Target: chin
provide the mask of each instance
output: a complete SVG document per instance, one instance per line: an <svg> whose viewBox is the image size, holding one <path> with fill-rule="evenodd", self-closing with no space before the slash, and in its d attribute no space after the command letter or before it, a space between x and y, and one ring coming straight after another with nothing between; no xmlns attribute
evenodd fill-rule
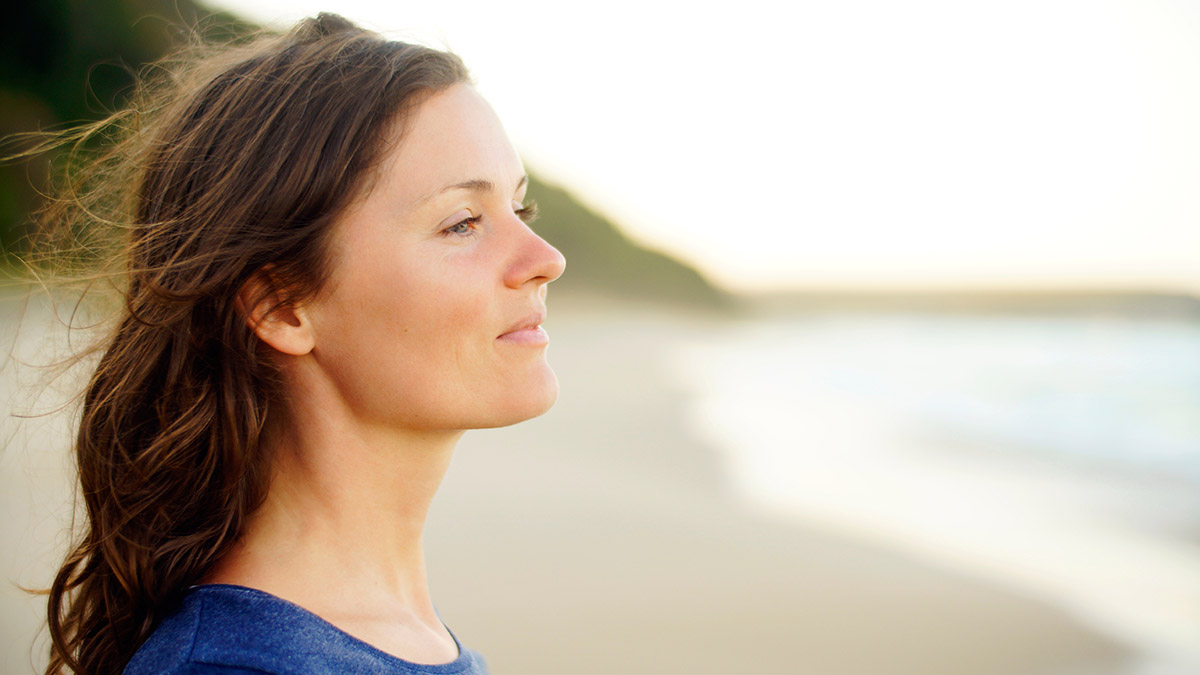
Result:
<svg viewBox="0 0 1200 675"><path fill-rule="evenodd" d="M504 403L488 421L476 428L492 428L508 426L540 416L552 408L557 399L559 389L556 374L546 365L539 376L506 393Z"/></svg>

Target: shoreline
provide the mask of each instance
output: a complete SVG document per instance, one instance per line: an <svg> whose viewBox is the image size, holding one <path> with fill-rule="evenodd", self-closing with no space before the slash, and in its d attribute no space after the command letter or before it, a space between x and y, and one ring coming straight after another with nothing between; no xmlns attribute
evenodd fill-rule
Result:
<svg viewBox="0 0 1200 675"><path fill-rule="evenodd" d="M688 388L671 375L668 361L678 329L703 327L703 317L665 318L650 310L620 314L552 313L550 361L563 382L559 403L547 416L512 428L468 433L430 517L427 540L435 596L447 624L487 657L496 673L570 672L585 675L615 672L728 673L752 667L763 672L883 675L1129 674L1141 667L1143 655L1046 600L838 531L760 512L739 498L723 463L724 450L699 437L689 424Z"/></svg>

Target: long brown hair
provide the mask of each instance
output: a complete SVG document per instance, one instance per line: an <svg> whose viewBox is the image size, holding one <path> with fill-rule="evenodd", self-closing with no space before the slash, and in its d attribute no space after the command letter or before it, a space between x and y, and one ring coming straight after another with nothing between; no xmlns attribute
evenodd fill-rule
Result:
<svg viewBox="0 0 1200 675"><path fill-rule="evenodd" d="M75 451L87 522L49 590L48 617L52 645L47 673L118 673L163 618L233 544L250 514L265 498L270 460L260 443L266 419L279 396L276 374L238 309L236 297L250 278L266 276L293 303L319 293L329 268L327 241L331 223L370 185L370 175L406 113L427 94L468 79L460 59L446 52L384 39L332 14L303 21L286 35L263 35L151 68L133 107L74 137L81 148L95 148L85 140L117 134L45 214L43 222L93 242L96 232L123 232L122 307L84 394Z"/></svg>

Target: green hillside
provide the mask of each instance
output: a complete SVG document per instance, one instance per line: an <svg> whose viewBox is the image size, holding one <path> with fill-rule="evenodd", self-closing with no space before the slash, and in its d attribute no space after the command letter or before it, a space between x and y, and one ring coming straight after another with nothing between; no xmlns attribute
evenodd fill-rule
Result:
<svg viewBox="0 0 1200 675"><path fill-rule="evenodd" d="M52 128L100 118L118 107L131 90L138 67L161 56L175 44L186 39L187 31L180 26L213 25L227 31L250 26L229 16L204 9L188 0L40 0L10 4L5 11L0 43L0 136ZM0 245L6 253L16 250L26 230L27 213L38 204L38 189L45 184L47 157L31 163L0 165Z"/></svg>
<svg viewBox="0 0 1200 675"><path fill-rule="evenodd" d="M540 235L559 249L568 260L567 271L556 286L605 290L620 295L671 301L720 305L729 302L726 294L714 287L694 269L666 255L641 247L629 239L610 221L586 208L562 188L548 184L532 174L528 193L538 204L539 216L532 226Z"/></svg>
<svg viewBox="0 0 1200 675"><path fill-rule="evenodd" d="M252 27L227 15L214 13L189 0L38 0L14 4L6 13L0 45L0 136L100 118L119 106L132 87L136 70L187 38L189 31L180 26L204 26L209 36L214 26L226 34ZM716 306L726 304L728 298L693 269L665 255L642 248L623 235L613 223L585 208L567 192L535 177L529 194L538 201L542 215L534 227L569 258L568 271L559 286L662 301ZM30 211L38 202L38 189L44 184L48 157L28 163L0 165L0 247L7 252L19 251Z"/></svg>

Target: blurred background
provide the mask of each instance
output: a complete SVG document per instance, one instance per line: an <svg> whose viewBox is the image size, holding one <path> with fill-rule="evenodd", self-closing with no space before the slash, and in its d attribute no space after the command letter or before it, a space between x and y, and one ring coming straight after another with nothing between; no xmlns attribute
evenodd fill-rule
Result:
<svg viewBox="0 0 1200 675"><path fill-rule="evenodd" d="M0 135L96 118L121 105L137 68L186 38L186 26L286 25L329 9L391 36L452 49L462 55L524 156L543 217L534 227L566 254L569 270L551 289L549 332L563 394L552 413L514 428L468 433L436 504L427 535L434 596L446 621L502 675L534 673L1078 674L1183 675L1200 673L1200 94L1200 5L1186 0L742 2L723 6L666 2L395 2L282 0L43 0L6 11L0 51ZM48 584L67 542L72 513L68 411L51 414L78 384L66 378L47 385L39 368L66 347L47 304L10 283L0 296L6 354L0 384L8 404L0 463L0 622L3 672L28 673L44 662L43 600L19 589ZM47 159L0 167L0 244L15 252L48 169Z"/></svg>

